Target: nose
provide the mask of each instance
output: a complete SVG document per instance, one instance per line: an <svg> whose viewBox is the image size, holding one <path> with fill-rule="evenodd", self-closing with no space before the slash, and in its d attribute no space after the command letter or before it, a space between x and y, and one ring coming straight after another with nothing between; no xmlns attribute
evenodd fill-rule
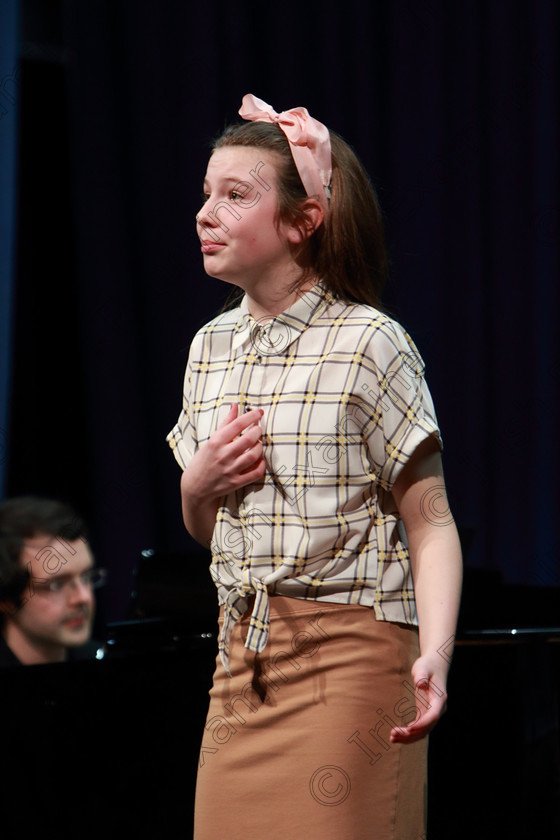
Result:
<svg viewBox="0 0 560 840"><path fill-rule="evenodd" d="M219 201L216 205L211 196L209 196L196 215L196 229L199 237L214 242L224 243L220 234L223 230L226 234L229 229L218 217L218 211L224 207L236 218L241 218L237 212L228 207L225 201Z"/></svg>
<svg viewBox="0 0 560 840"><path fill-rule="evenodd" d="M199 210L196 216L197 232L201 239L207 239L216 242L223 242L217 231L217 227L223 230L223 226L212 209L210 197Z"/></svg>
<svg viewBox="0 0 560 840"><path fill-rule="evenodd" d="M209 221L207 217L209 212L209 198L203 204L198 211L196 215L196 220L197 224L203 224Z"/></svg>
<svg viewBox="0 0 560 840"><path fill-rule="evenodd" d="M87 604L92 602L93 596L93 590L91 584L85 584L79 577L71 582L71 587L70 585L68 600L70 604Z"/></svg>
<svg viewBox="0 0 560 840"><path fill-rule="evenodd" d="M210 195L203 204L196 215L196 223L202 226L216 227L217 223L216 219L212 217L211 212L212 210L211 199Z"/></svg>

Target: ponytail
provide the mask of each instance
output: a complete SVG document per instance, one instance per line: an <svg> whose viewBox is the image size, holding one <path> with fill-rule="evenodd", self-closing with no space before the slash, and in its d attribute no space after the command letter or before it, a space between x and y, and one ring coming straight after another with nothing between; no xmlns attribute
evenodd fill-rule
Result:
<svg viewBox="0 0 560 840"><path fill-rule="evenodd" d="M317 233L320 237L320 246L316 248L315 271L334 297L348 301L368 304L379 309L381 294L387 278L387 258L381 213L375 192L365 170L352 150L344 140L331 131L333 162L332 187L328 216L322 228Z"/></svg>

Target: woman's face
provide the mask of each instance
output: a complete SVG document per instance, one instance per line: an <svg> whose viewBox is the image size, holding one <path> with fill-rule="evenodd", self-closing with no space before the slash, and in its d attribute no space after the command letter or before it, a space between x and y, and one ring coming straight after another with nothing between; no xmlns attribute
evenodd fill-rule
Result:
<svg viewBox="0 0 560 840"><path fill-rule="evenodd" d="M294 266L291 246L297 242L300 235L296 228L278 221L278 196L276 186L276 154L254 147L223 147L216 150L210 158L204 183L204 203L197 217L197 231L200 239L205 271L209 275L234 284L249 292L257 282L281 280Z"/></svg>

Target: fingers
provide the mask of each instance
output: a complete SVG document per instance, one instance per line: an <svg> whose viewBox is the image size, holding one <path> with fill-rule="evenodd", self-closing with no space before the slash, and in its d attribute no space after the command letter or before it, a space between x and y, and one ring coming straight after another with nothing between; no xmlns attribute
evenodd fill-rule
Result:
<svg viewBox="0 0 560 840"><path fill-rule="evenodd" d="M256 409L246 412L239 417L237 415L237 406L232 406L224 422L210 439L216 450L221 449L228 461L241 459L235 468L242 471L253 465L263 454L261 440L262 430L260 423L264 412L260 409Z"/></svg>
<svg viewBox="0 0 560 840"><path fill-rule="evenodd" d="M260 425L255 425L246 429L246 431L227 444L228 452L229 456L237 459L245 453L252 451L259 451L262 456L262 445L261 440L263 432Z"/></svg>
<svg viewBox="0 0 560 840"><path fill-rule="evenodd" d="M244 413L229 424L228 431L232 436L233 439L240 435L246 436L247 430L254 426L260 431L260 422L264 414L263 409L254 409Z"/></svg>
<svg viewBox="0 0 560 840"><path fill-rule="evenodd" d="M390 735L391 742L412 743L426 736L434 727L445 711L447 706L447 693L443 681L438 685L435 679L426 676L415 680L416 714L416 719L406 726L392 728ZM413 666L412 672L414 675L415 671ZM415 672L420 673L421 668Z"/></svg>
<svg viewBox="0 0 560 840"><path fill-rule="evenodd" d="M245 412L238 416L238 406L233 403L224 421L218 427L215 436L220 443L232 441L252 426L259 424L264 413L263 409L255 409Z"/></svg>
<svg viewBox="0 0 560 840"><path fill-rule="evenodd" d="M434 727L443 713L444 709L439 703L434 702L429 709L424 711L420 714L419 718L407 726L392 728L390 735L390 741L393 743L397 742L404 743L414 743L427 735Z"/></svg>
<svg viewBox="0 0 560 840"><path fill-rule="evenodd" d="M204 472L204 483L219 489L220 494L225 490L238 489L263 478L266 469L263 446L261 440L263 432L260 424L264 413L261 409L254 409L239 415L239 407L232 403L227 415L207 443L206 459L207 465Z"/></svg>
<svg viewBox="0 0 560 840"><path fill-rule="evenodd" d="M260 439L262 432L259 426L254 429L250 429L244 434L229 445L230 455L236 454L235 460L232 465L232 473L239 477L239 486L244 486L260 479L264 476L265 468L264 450Z"/></svg>
<svg viewBox="0 0 560 840"><path fill-rule="evenodd" d="M228 414L224 420L220 425L219 423L218 429L220 429L234 421L238 415L238 407L236 403L232 403L229 410Z"/></svg>
<svg viewBox="0 0 560 840"><path fill-rule="evenodd" d="M263 432L259 422L261 418L261 413L249 412L215 433L209 441L214 449L217 460L232 467L237 471L243 471L264 455L261 440Z"/></svg>
<svg viewBox="0 0 560 840"><path fill-rule="evenodd" d="M241 472L242 473L251 468L259 461L263 458L264 453L263 446L259 438L249 447L246 445L237 458L235 463L236 471ZM232 445L232 448L237 445L237 440Z"/></svg>
<svg viewBox="0 0 560 840"><path fill-rule="evenodd" d="M244 486L262 481L266 471L266 464L265 459L261 457L254 465L242 471L238 474L241 482L240 486Z"/></svg>

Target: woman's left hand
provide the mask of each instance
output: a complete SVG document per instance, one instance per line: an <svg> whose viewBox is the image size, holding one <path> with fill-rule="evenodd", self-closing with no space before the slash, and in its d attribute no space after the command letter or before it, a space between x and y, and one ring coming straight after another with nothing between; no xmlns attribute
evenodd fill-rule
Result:
<svg viewBox="0 0 560 840"><path fill-rule="evenodd" d="M447 700L446 678L448 665L437 650L434 654L421 656L414 663L411 670L411 677L415 695L417 712L415 720L406 726L396 727L391 730L390 737L391 742L412 743L426 736L446 710Z"/></svg>

